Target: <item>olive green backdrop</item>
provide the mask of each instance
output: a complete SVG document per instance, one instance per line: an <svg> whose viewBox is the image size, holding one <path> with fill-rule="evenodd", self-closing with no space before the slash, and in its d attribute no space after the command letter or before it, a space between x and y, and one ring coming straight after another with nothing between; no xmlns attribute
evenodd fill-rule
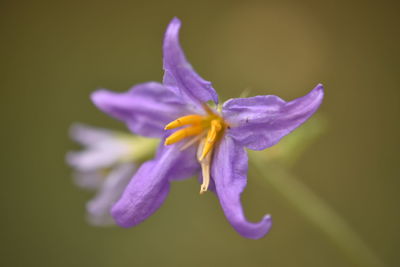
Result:
<svg viewBox="0 0 400 267"><path fill-rule="evenodd" d="M167 201L157 213L138 227L130 229L91 227L86 222L84 204L92 195L75 187L71 178L71 170L63 163L66 151L78 148L67 136L68 125L77 121L99 126L124 129L123 125L104 115L90 103L89 94L98 87L122 91L137 83L162 79L162 58L161 47L164 30L174 15L183 21L181 36L182 44L191 63L204 78L211 80L222 99L238 97L244 89L250 89L250 95L275 94L289 100L303 95L321 81L326 87L326 96L320 111L328 121L328 130L311 145L291 171L343 216L362 238L388 266L399 266L398 252L400 244L399 187L399 36L399 5L394 1L99 1L4 1L0 1L0 57L1 179L0 266L307 266L354 266L351 262L277 192L256 182L261 177L251 177L243 197L246 214L252 220L258 220L265 212L273 215L274 224L271 233L261 240L247 240L238 235L227 222L213 193L199 196L199 184L193 179L175 183Z"/></svg>

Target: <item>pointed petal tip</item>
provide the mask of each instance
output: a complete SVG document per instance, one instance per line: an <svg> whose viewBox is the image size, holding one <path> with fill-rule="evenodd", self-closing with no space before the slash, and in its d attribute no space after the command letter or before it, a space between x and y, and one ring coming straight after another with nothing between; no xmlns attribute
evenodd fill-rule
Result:
<svg viewBox="0 0 400 267"><path fill-rule="evenodd" d="M268 214L264 216L262 220L262 221L265 226L265 232L266 230L265 234L267 234L270 230L270 229L272 226L272 216L269 214Z"/></svg>
<svg viewBox="0 0 400 267"><path fill-rule="evenodd" d="M174 17L173 18L170 23L171 26L171 24L178 25L180 26L181 24L181 20L177 17L176 16Z"/></svg>
<svg viewBox="0 0 400 267"><path fill-rule="evenodd" d="M324 96L324 87L322 83L320 83L309 93L314 95L313 97L315 101L319 102L319 104L315 107L318 108L322 101Z"/></svg>
<svg viewBox="0 0 400 267"><path fill-rule="evenodd" d="M269 215L265 215L261 221L252 225L252 227L248 228L244 231L240 231L243 229L240 229L236 228L237 231L244 237L251 239L259 239L263 238L266 234L268 234L272 226L272 217Z"/></svg>
<svg viewBox="0 0 400 267"><path fill-rule="evenodd" d="M268 234L272 226L272 219L271 215L268 214L264 216L262 220L263 227L263 231L264 233L258 238L261 238L265 236L267 234Z"/></svg>
<svg viewBox="0 0 400 267"><path fill-rule="evenodd" d="M322 83L321 83L317 84L317 85L314 89L314 90L319 91L321 92L319 93L324 93L324 87Z"/></svg>
<svg viewBox="0 0 400 267"><path fill-rule="evenodd" d="M124 97L124 95L120 93L115 92L104 89L100 89L93 92L90 96L92 102L98 109L110 116L122 121L127 121L127 117L126 115L128 112L127 102L128 98Z"/></svg>
<svg viewBox="0 0 400 267"><path fill-rule="evenodd" d="M176 37L178 36L181 25L181 21L176 17L174 17L170 22L167 27L167 29L165 35L165 39L169 38L173 38L175 35Z"/></svg>
<svg viewBox="0 0 400 267"><path fill-rule="evenodd" d="M99 89L101 90L97 90L92 93L91 92L90 98L94 105L98 107L99 109L103 110L103 109L106 105L106 103L107 97L109 93L108 91L104 89Z"/></svg>
<svg viewBox="0 0 400 267"><path fill-rule="evenodd" d="M179 34L181 25L181 21L175 16L168 25L167 29L164 36L163 47L163 68L165 72L163 81L165 85L170 85L172 89L177 88L176 94L190 102L194 102L195 105L201 105L201 103L211 101L218 103L218 95L212 87L211 82L205 80L198 75L194 70L191 65L187 60L179 42Z"/></svg>
<svg viewBox="0 0 400 267"><path fill-rule="evenodd" d="M316 94L315 98L321 100L322 100L322 99L324 95L324 87L322 83L318 83L320 84L316 84L318 85L316 86L315 87L311 92L311 93Z"/></svg>

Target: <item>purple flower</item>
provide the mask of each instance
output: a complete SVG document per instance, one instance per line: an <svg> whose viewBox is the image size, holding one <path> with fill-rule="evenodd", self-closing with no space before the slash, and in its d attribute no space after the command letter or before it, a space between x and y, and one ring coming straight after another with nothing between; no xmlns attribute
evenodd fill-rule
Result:
<svg viewBox="0 0 400 267"><path fill-rule="evenodd" d="M85 150L77 152L69 152L66 157L67 163L75 169L75 183L80 187L89 190L97 191L96 196L86 204L88 219L91 224L99 226L111 225L115 223L111 216L110 211L113 204L118 200L129 181L136 171L139 160L154 151L154 141L137 137L130 135L108 130L88 126L81 124L76 124L71 127L70 134L72 139L84 146Z"/></svg>
<svg viewBox="0 0 400 267"><path fill-rule="evenodd" d="M198 173L202 182L200 193L204 193L209 189L217 194L226 217L235 230L245 237L256 239L263 237L271 227L271 217L267 214L258 223L247 222L242 207L240 197L246 185L247 177L248 160L245 148L256 150L262 150L273 145L304 122L318 109L323 97L323 85L317 85L313 90L303 97L287 102L276 96L269 95L246 98L230 99L217 110L210 103L218 104L218 97L210 82L203 79L196 73L186 59L180 46L178 36L181 22L175 17L169 25L166 32L163 47L163 63L165 72L162 84L154 82L150 82L137 85L125 93L117 93L105 90L100 90L93 93L92 100L104 112L124 122L134 133L149 137L157 137L163 140L154 159L143 164L130 182L119 200L112 208L112 216L121 227L130 227L141 223L159 208L168 194L171 181L186 178Z"/></svg>

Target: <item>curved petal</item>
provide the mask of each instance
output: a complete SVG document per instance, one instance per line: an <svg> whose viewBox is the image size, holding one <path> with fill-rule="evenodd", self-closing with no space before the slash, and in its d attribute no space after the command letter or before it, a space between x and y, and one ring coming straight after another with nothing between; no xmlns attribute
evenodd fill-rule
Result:
<svg viewBox="0 0 400 267"><path fill-rule="evenodd" d="M119 201L113 207L111 213L117 224L123 227L132 227L142 222L155 212L161 205L164 201L169 191L169 181L176 179L182 179L184 175L190 176L194 174L198 168L198 164L192 164L195 159L195 154L190 150L180 151L179 146L175 145L165 147L162 145L155 159L144 163L139 169L126 188ZM189 168L193 165L194 169Z"/></svg>
<svg viewBox="0 0 400 267"><path fill-rule="evenodd" d="M123 93L114 92L102 89L94 92L91 97L95 105L101 110L109 115L126 123L130 130L137 134L148 137L162 137L164 132L164 126L171 121L185 113L185 107L176 95L160 83L152 82L135 85L131 90Z"/></svg>
<svg viewBox="0 0 400 267"><path fill-rule="evenodd" d="M190 101L197 105L210 101L218 102L218 96L210 82L203 79L195 72L188 61L187 61L179 42L179 32L181 24L180 20L178 18L174 18L170 23L166 31L163 46L163 67L165 71L163 82L166 85L170 86L170 89L183 98L186 102Z"/></svg>
<svg viewBox="0 0 400 267"><path fill-rule="evenodd" d="M252 223L247 221L244 215L241 203L240 196L246 185L248 161L247 154L243 147L237 144L233 139L226 135L221 141L216 150L213 158L212 167L212 176L215 183L216 191L225 214L228 220L235 230L243 236L247 238L257 239L263 237L270 229L272 223L270 215L265 215L259 223Z"/></svg>
<svg viewBox="0 0 400 267"><path fill-rule="evenodd" d="M231 125L231 129L226 133L243 145L254 150L261 150L269 147L275 144L283 137L288 134L303 123L317 110L321 103L323 98L324 92L322 84L318 84L311 92L304 96L289 102L286 102L280 98L272 95L233 99L226 102L223 106L223 116Z"/></svg>
<svg viewBox="0 0 400 267"><path fill-rule="evenodd" d="M114 220L111 218L110 210L113 204L118 200L135 171L136 167L131 163L125 163L115 167L109 174L105 179L101 187L96 196L92 200L87 203L88 219L91 224L96 225L107 225L114 224Z"/></svg>

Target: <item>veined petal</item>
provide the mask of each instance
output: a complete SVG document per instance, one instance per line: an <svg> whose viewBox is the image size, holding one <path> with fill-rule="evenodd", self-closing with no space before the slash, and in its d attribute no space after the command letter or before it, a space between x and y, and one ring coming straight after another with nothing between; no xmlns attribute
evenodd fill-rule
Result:
<svg viewBox="0 0 400 267"><path fill-rule="evenodd" d="M117 224L123 227L132 227L142 222L155 212L161 205L164 201L169 191L169 182L174 179L181 179L192 175L197 171L199 167L196 163L195 152L191 150L180 151L180 147L176 145L167 146L161 145L157 155L155 159L147 162L142 165L132 179L126 188L119 201L113 207L111 212Z"/></svg>
<svg viewBox="0 0 400 267"><path fill-rule="evenodd" d="M126 186L134 173L136 168L134 164L130 163L125 163L115 167L103 181L104 181L100 188L100 189L95 198L90 201L87 205L88 217L89 222L94 225L107 225L114 224L114 221L111 216L110 211L112 206L120 197Z"/></svg>
<svg viewBox="0 0 400 267"><path fill-rule="evenodd" d="M236 143L233 139L228 136L224 136L216 149L212 164L212 176L215 183L216 192L219 198L223 210L228 220L235 230L243 236L247 238L258 239L268 233L272 224L271 217L267 214L259 223L252 223L247 221L243 212L240 196L246 185L247 179L247 173L248 161L247 154L243 147Z"/></svg>
<svg viewBox="0 0 400 267"><path fill-rule="evenodd" d="M163 82L166 85L170 86L170 89L183 98L186 102L190 101L197 105L210 101L218 102L218 96L210 82L203 79L195 72L189 62L187 61L179 42L179 32L181 24L180 20L178 18L174 18L170 23L166 31L163 46L163 65L165 72Z"/></svg>
<svg viewBox="0 0 400 267"><path fill-rule="evenodd" d="M92 100L97 107L109 115L126 123L130 130L137 134L148 137L162 137L164 133L164 126L171 121L185 113L185 106L181 103L179 98L172 92L160 83L152 82L135 85L131 90L123 93L119 93L106 90L101 90L95 91L92 95Z"/></svg>
<svg viewBox="0 0 400 267"><path fill-rule="evenodd" d="M322 84L318 84L311 92L304 96L289 102L286 102L280 98L272 95L233 99L226 102L223 106L223 117L230 123L231 127L226 133L243 145L254 150L261 150L269 147L275 144L283 137L292 131L303 123L317 110L321 103L323 98L324 92Z"/></svg>

